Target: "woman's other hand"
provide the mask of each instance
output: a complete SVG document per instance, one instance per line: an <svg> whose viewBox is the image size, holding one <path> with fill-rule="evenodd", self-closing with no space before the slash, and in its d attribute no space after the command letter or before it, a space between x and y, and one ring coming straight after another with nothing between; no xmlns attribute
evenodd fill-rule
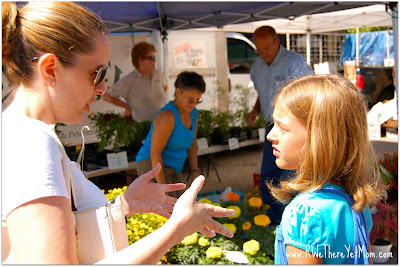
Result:
<svg viewBox="0 0 400 267"><path fill-rule="evenodd" d="M161 184L150 182L160 171L162 165L158 164L152 170L142 175L136 179L129 185L127 190L121 196L121 201L124 208L125 216L128 217L135 213L148 213L150 212L155 213L167 218L170 218L173 207L177 200L176 198L165 195L168 192L185 189L186 185L182 183L172 184Z"/></svg>
<svg viewBox="0 0 400 267"><path fill-rule="evenodd" d="M208 237L214 237L218 233L228 237L233 237L233 233L211 217L219 217L219 218L232 216L235 212L233 209L227 209L203 203L196 201L197 194L201 189L204 183L205 177L201 175L194 180L190 188L186 190L184 194L179 198L175 205L173 213L168 223L180 225L179 229L181 229L179 234L182 235L182 239L186 236L194 233L195 232L199 232Z"/></svg>

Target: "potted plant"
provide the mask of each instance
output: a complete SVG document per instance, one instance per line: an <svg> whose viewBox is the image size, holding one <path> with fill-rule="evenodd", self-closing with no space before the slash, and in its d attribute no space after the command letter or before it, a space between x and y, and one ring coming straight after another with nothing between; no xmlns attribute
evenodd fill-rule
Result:
<svg viewBox="0 0 400 267"><path fill-rule="evenodd" d="M371 210L373 225L370 236L371 246L371 251L375 254L374 263L382 263L386 262L391 254L391 250L392 246L397 247L398 223L398 205L397 168L398 162L397 153L392 154L394 155L385 154L384 159L380 161L378 166L382 178L388 187L386 191L385 200L379 200ZM386 257L382 256L386 255Z"/></svg>
<svg viewBox="0 0 400 267"><path fill-rule="evenodd" d="M117 153L121 150L127 150L128 154L128 161L135 160L132 157L132 153L128 149L129 145L135 141L137 132L138 123L134 121L129 118L126 118L119 114L111 113L97 113L91 118L95 123L97 130L97 136L100 141L98 144L97 151L101 153L105 150L106 147L111 145L113 152Z"/></svg>
<svg viewBox="0 0 400 267"><path fill-rule="evenodd" d="M249 88L242 85L235 85L233 88L233 92L230 96L229 102L229 107L231 115L231 133L232 137L236 137L241 141L248 139L246 138L251 138L251 128L247 124L247 115L250 109L249 105L250 99L254 93Z"/></svg>
<svg viewBox="0 0 400 267"><path fill-rule="evenodd" d="M197 138L201 138L203 137L207 139L209 145L211 142L211 136L213 132L214 124L213 114L212 111L208 110L199 110L198 121L198 127Z"/></svg>
<svg viewBox="0 0 400 267"><path fill-rule="evenodd" d="M211 136L211 140L213 144L227 144L230 137L230 127L229 123L230 119L230 116L228 112L222 112L214 111L213 114L214 123L215 127Z"/></svg>

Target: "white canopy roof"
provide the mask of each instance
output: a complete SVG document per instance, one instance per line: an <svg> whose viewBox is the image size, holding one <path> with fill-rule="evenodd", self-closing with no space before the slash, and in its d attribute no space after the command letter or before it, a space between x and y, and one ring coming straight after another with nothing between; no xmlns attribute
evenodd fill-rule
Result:
<svg viewBox="0 0 400 267"><path fill-rule="evenodd" d="M328 32L355 28L360 27L392 27L392 18L390 14L386 12L386 6L383 4L378 4L369 6L325 13L309 15L305 15L292 19L272 19L239 24L230 24L219 29L224 31L245 32L252 32L260 26L267 25L274 27L277 32L282 34L287 33L299 34Z"/></svg>

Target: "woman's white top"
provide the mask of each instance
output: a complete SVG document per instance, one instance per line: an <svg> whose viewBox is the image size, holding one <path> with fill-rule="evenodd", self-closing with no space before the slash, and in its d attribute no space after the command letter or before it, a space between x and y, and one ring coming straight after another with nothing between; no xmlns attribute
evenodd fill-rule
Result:
<svg viewBox="0 0 400 267"><path fill-rule="evenodd" d="M57 196L70 198L70 193L67 189L62 162L63 153L60 149L55 131L55 125L49 125L41 121L24 116L12 114L11 106L2 113L2 117L2 187L2 221L5 221L7 217L13 210L26 203L39 198ZM108 203L107 199L101 190L84 176L75 162L69 160L72 177L71 177L74 190L74 199L75 205L78 210L103 206ZM12 251L9 258L13 255Z"/></svg>

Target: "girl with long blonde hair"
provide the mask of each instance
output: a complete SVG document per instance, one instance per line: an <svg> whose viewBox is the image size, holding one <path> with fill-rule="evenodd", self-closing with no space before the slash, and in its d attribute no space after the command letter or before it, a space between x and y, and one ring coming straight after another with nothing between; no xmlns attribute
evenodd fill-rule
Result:
<svg viewBox="0 0 400 267"><path fill-rule="evenodd" d="M275 261L279 264L289 263L314 264L326 263L331 264L368 263L369 235L372 225L371 215L368 206L381 197L381 180L374 166L375 158L368 136L367 113L367 106L363 96L351 82L341 76L329 75L315 75L302 77L292 81L282 88L275 98L275 107L273 115L275 125L266 137L272 142L277 166L283 169L296 170L295 176L288 180L280 182L280 188L269 185L272 195L281 202L288 203L284 211L281 223L277 228L277 235L275 245Z"/></svg>

